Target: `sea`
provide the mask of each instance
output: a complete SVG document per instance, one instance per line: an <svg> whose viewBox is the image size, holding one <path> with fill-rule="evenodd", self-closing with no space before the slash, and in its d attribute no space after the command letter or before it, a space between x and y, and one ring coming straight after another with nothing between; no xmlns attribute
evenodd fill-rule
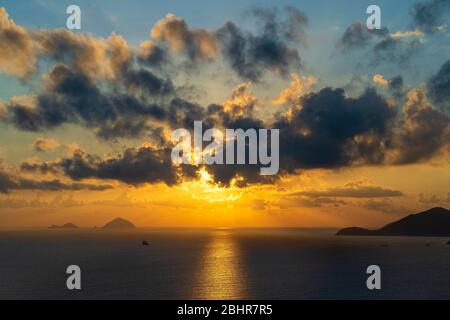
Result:
<svg viewBox="0 0 450 320"><path fill-rule="evenodd" d="M334 229L194 229L144 228L127 231L117 231L98 229L57 230L53 229L20 229L0 231L0 299L171 299L285 299L289 300L326 299L450 299L450 245L445 244L449 238L421 237L336 237ZM69 275L65 272L70 265L79 266L81 271L81 290L68 290L66 282ZM372 265L380 266L380 289L369 290L367 286L367 268Z"/></svg>

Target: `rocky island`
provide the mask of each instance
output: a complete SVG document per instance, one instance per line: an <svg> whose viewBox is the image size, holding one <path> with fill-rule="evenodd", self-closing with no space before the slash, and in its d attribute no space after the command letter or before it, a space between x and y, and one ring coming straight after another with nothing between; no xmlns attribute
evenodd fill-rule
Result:
<svg viewBox="0 0 450 320"><path fill-rule="evenodd" d="M52 225L48 228L51 229L74 229L78 228L75 224L71 223L67 223L63 225Z"/></svg>
<svg viewBox="0 0 450 320"><path fill-rule="evenodd" d="M121 218L117 218L109 222L105 225L104 224L103 229L115 229L115 230L119 229L123 230L124 229L135 229L136 227L134 224L127 220Z"/></svg>

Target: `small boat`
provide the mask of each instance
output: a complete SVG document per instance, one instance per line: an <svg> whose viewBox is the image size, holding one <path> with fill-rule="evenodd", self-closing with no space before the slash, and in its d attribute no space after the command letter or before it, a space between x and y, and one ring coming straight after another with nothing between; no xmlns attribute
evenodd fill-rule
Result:
<svg viewBox="0 0 450 320"><path fill-rule="evenodd" d="M148 246L150 244L145 240L143 241L142 242L143 247L144 246Z"/></svg>

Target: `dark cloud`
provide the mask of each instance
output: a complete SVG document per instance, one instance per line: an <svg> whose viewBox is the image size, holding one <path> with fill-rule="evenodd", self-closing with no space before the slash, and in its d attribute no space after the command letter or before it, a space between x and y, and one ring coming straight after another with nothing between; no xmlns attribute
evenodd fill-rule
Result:
<svg viewBox="0 0 450 320"><path fill-rule="evenodd" d="M450 110L450 60L447 60L441 67L437 74L436 74L428 81L427 85L428 93L433 102L438 106L442 107L445 109Z"/></svg>
<svg viewBox="0 0 450 320"><path fill-rule="evenodd" d="M348 203L342 200L324 197L311 197L293 194L292 195L284 196L276 205L282 209L288 209L298 207L316 208L320 208L324 206L329 206L338 207L342 205L346 205Z"/></svg>
<svg viewBox="0 0 450 320"><path fill-rule="evenodd" d="M349 53L356 50L370 49L365 56L365 58L370 66L375 66L383 62L390 63L404 64L416 53L421 42L417 40L409 41L404 40L392 36L387 28L375 29L368 29L365 23L361 22L356 22L348 27L337 43L336 48L343 53Z"/></svg>
<svg viewBox="0 0 450 320"><path fill-rule="evenodd" d="M72 158L63 159L59 164L66 175L75 180L79 180L88 178L107 179L116 180L133 185L138 185L146 183L155 183L162 182L168 185L173 185L177 183L179 179L176 170L172 165L171 156L171 148L159 149L155 149L151 147L142 147L135 149L129 148L120 156L103 159L80 151L75 153Z"/></svg>
<svg viewBox="0 0 450 320"><path fill-rule="evenodd" d="M280 129L280 148L281 152L280 159L281 167L287 172L292 172L301 168L336 168L361 163L381 163L384 159L383 141L388 132L389 127L396 115L396 110L388 104L386 100L370 88L364 94L357 98L346 97L343 89L326 88L314 93L308 94L301 99L301 108L293 109L289 118L281 117L272 127Z"/></svg>
<svg viewBox="0 0 450 320"><path fill-rule="evenodd" d="M194 122L195 121L203 120L205 117L205 112L203 107L198 104L190 102L186 100L180 98L176 98L171 101L168 107L168 112L167 120L170 125L174 128L187 128L185 129L193 128Z"/></svg>
<svg viewBox="0 0 450 320"><path fill-rule="evenodd" d="M430 105L426 100L424 93L419 90L413 90L408 95L408 99L403 108L403 112L400 125L396 130L395 136L392 142L392 147L395 151L396 156L394 162L397 164L408 164L420 162L430 159L444 149L450 147L450 120L447 115Z"/></svg>
<svg viewBox="0 0 450 320"><path fill-rule="evenodd" d="M273 8L259 7L254 7L247 11L245 15L255 18L257 26L263 29L267 32L280 35L286 40L298 43L305 43L305 38L306 28L308 24L308 18L303 12L292 6L287 6L281 11L273 6Z"/></svg>
<svg viewBox="0 0 450 320"><path fill-rule="evenodd" d="M109 185L100 185L80 183L65 183L58 180L39 181L35 180L27 179L19 177L14 177L10 175L4 171L0 171L0 193L7 193L13 190L31 190L54 191L63 191L67 190L76 191L84 190L95 191L102 191L113 188Z"/></svg>
<svg viewBox="0 0 450 320"><path fill-rule="evenodd" d="M377 39L382 39L386 37L389 33L388 28L376 29L371 30L367 28L366 24L362 22L356 22L348 27L340 39L337 44L338 49L346 52L351 50L363 48L370 44L372 40Z"/></svg>
<svg viewBox="0 0 450 320"><path fill-rule="evenodd" d="M304 30L308 21L305 15L296 9L291 7L287 12L287 17L284 19L279 15L277 10L273 9L254 8L249 15L257 18L258 29L262 31L258 34L252 34L241 29L232 22L227 22L216 32L216 36L221 46L221 50L224 57L228 61L235 72L241 77L249 80L258 81L266 71L273 71L285 76L291 70L299 70L301 66L301 60L297 49L289 44L298 43L302 43L304 38Z"/></svg>
<svg viewBox="0 0 450 320"><path fill-rule="evenodd" d="M171 80L164 80L160 78L154 74L150 71L145 69L141 69L137 70L126 70L123 74L123 80L128 88L132 90L140 90L152 96L162 96L170 94L173 94L175 90Z"/></svg>
<svg viewBox="0 0 450 320"><path fill-rule="evenodd" d="M49 174L54 174L58 173L59 169L57 164L51 162L33 163L25 161L20 166L21 171L26 172L32 173Z"/></svg>
<svg viewBox="0 0 450 320"><path fill-rule="evenodd" d="M155 44L151 41L148 40L141 43L139 56L138 58L139 62L154 68L160 68L166 64L170 62L170 58L168 50L164 47Z"/></svg>
<svg viewBox="0 0 450 320"><path fill-rule="evenodd" d="M290 69L298 70L302 64L296 45L304 43L305 31L308 21L307 17L300 11L293 7L287 7L283 10L271 8L254 7L246 12L246 17L256 24L256 32L245 31L232 22L228 21L216 31L209 31L205 29L191 29L185 20L170 13L164 18L157 22L151 31L152 40L142 42L140 49L140 60L153 66L159 66L169 61L174 62L174 59L169 59L169 54L180 54L187 58L187 66L196 68L202 62L211 62L222 56L230 64L232 68L241 78L258 81L266 71L272 71L285 76Z"/></svg>
<svg viewBox="0 0 450 320"><path fill-rule="evenodd" d="M99 138L104 140L113 141L117 142L118 137L131 139L132 138L137 138L141 137L145 133L149 133L154 129L148 124L147 120L132 120L124 118L107 124L105 124L98 128L96 133Z"/></svg>
<svg viewBox="0 0 450 320"><path fill-rule="evenodd" d="M388 90L392 93L395 98L399 99L403 98L405 94L405 90L403 78L402 76L397 76L388 80Z"/></svg>
<svg viewBox="0 0 450 320"><path fill-rule="evenodd" d="M379 198L396 197L404 195L402 192L397 190L387 189L377 186L372 186L362 185L359 183L355 184L350 184L343 187L330 188L330 189L323 191L308 191L298 192L292 195L311 197L309 198L326 198L330 197L335 198Z"/></svg>
<svg viewBox="0 0 450 320"><path fill-rule="evenodd" d="M240 77L259 82L268 70L283 76L302 67L298 47L305 43L306 15L292 7L282 11L274 9L254 8L247 12L247 17L257 26L251 31L245 30L231 22L226 22L219 30L212 32L202 29L191 29L183 19L170 15L158 22L152 32L154 39L142 43L138 54L131 50L123 38L114 34L106 40L62 30L28 32L11 23L4 11L0 11L0 23L0 38L17 42L32 40L38 53L54 64L43 78L41 91L32 96L15 98L0 106L1 118L22 130L41 131L55 128L68 123L80 125L95 131L99 138L114 141L120 138L150 138L153 147L129 148L122 154L104 159L78 150L73 156L54 163L22 163L21 171L48 174L62 173L75 180L93 178L119 181L133 185L162 182L172 186L186 178L195 178L199 168L194 166L173 167L170 156L171 146L165 139L161 128L192 128L194 121L203 121L204 130L214 127L234 129L246 129L275 128L280 129L280 174L293 173L298 170L316 168L337 168L370 164L403 164L424 161L439 153L449 142L449 119L417 93L411 95L401 113L388 100L370 88L358 97L351 97L341 88L325 88L317 92L299 94L288 113L277 114L274 120L261 121L255 98L249 95L246 84L234 91L233 98L221 105L213 104L206 108L182 97L170 78L161 76L162 72L158 67L169 62L175 63L168 55L183 53L193 65L211 61L221 55ZM337 46L340 51L369 48L371 62L376 63L382 61L399 62L407 60L415 50L417 42L408 42L389 34L388 29L370 30L362 23L355 23L346 30ZM228 186L233 180L239 187L251 183L273 183L278 177L261 176L259 165L213 165L206 168L216 182ZM449 105L450 61L428 82L428 94L436 105ZM23 188L57 188L81 188L80 184L68 185L58 181L40 182L3 176L3 190ZM387 88L395 98L404 98L404 88L402 76L387 80ZM33 69L28 67L23 70L14 70L15 74L23 76ZM10 44L0 43L0 50L10 50ZM48 149L48 143L40 143L36 150ZM0 59L0 69L5 69Z"/></svg>
<svg viewBox="0 0 450 320"><path fill-rule="evenodd" d="M388 36L383 39L374 45L372 53L372 58L371 65L377 65L383 62L394 63L401 65L405 64L417 51L421 43L415 40L409 42L394 38L390 36Z"/></svg>
<svg viewBox="0 0 450 320"><path fill-rule="evenodd" d="M325 168L337 168L363 165L404 164L425 161L436 155L449 144L449 120L447 116L427 103L424 94L420 91L411 91L401 113L383 97L373 89L367 89L360 97L348 97L343 89L326 88L304 95L288 113L290 116L278 115L273 123L263 122L251 113L240 113L232 112L233 108L227 111L224 105L211 105L205 109L200 106L181 99L173 99L169 105L165 121L175 128L185 128L192 131L194 121L203 120L203 130L215 127L233 129L246 129L276 128L280 130L280 175L292 173L302 169ZM151 141L158 141L157 147L146 147L127 149L123 154L103 159L77 150L72 158L67 158L57 163L23 164L22 170L31 172L52 173L61 171L67 176L75 180L91 178L116 180L129 184L135 185L160 182L173 185L187 179L195 179L200 168L194 165L172 166L170 153L172 145L162 137L162 128L151 128L144 121L135 128L133 123L123 123L119 126L105 127L98 134L107 138L119 134L124 137L131 137L145 129L151 136ZM261 165L216 165L205 166L215 182L225 186L234 185L241 187L251 184L263 184L275 182L279 176L262 176L260 173ZM388 81L394 91L402 87L401 78L395 78ZM356 192L375 192L384 190L366 188ZM298 196L312 198L312 194ZM380 195L389 196L388 192Z"/></svg>
<svg viewBox="0 0 450 320"><path fill-rule="evenodd" d="M147 129L145 121L149 119L164 120L168 116L167 111L160 104L152 102L148 99L117 90L110 92L104 92L93 82L83 74L79 73L64 65L56 65L51 71L47 78L46 89L28 103L11 101L8 106L11 121L20 129L30 131L40 131L46 129L51 129L66 123L75 123L89 127L99 128L100 137L104 138L118 136L123 132L132 133L137 133L138 129ZM171 91L173 87L170 82L163 81L150 73L149 71L142 70L134 74L128 71L125 79L127 86L137 90L143 90L146 95L154 95L158 97Z"/></svg>
<svg viewBox="0 0 450 320"><path fill-rule="evenodd" d="M415 4L411 10L411 14L413 21L413 26L427 33L434 33L438 31L438 28L448 22L448 19L445 19L446 14L450 13L450 1L446 0L429 0L427 1L419 2Z"/></svg>

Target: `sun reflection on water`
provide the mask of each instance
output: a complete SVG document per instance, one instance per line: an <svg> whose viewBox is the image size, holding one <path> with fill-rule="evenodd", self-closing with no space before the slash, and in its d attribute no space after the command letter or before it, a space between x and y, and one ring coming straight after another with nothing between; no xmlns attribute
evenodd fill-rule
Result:
<svg viewBox="0 0 450 320"><path fill-rule="evenodd" d="M194 288L193 299L210 299L214 300L225 299L245 299L247 295L247 277L241 260L241 256L239 249L231 232L226 230L215 230L211 240L206 249L205 254L199 264L199 272L196 280L197 284Z"/></svg>

